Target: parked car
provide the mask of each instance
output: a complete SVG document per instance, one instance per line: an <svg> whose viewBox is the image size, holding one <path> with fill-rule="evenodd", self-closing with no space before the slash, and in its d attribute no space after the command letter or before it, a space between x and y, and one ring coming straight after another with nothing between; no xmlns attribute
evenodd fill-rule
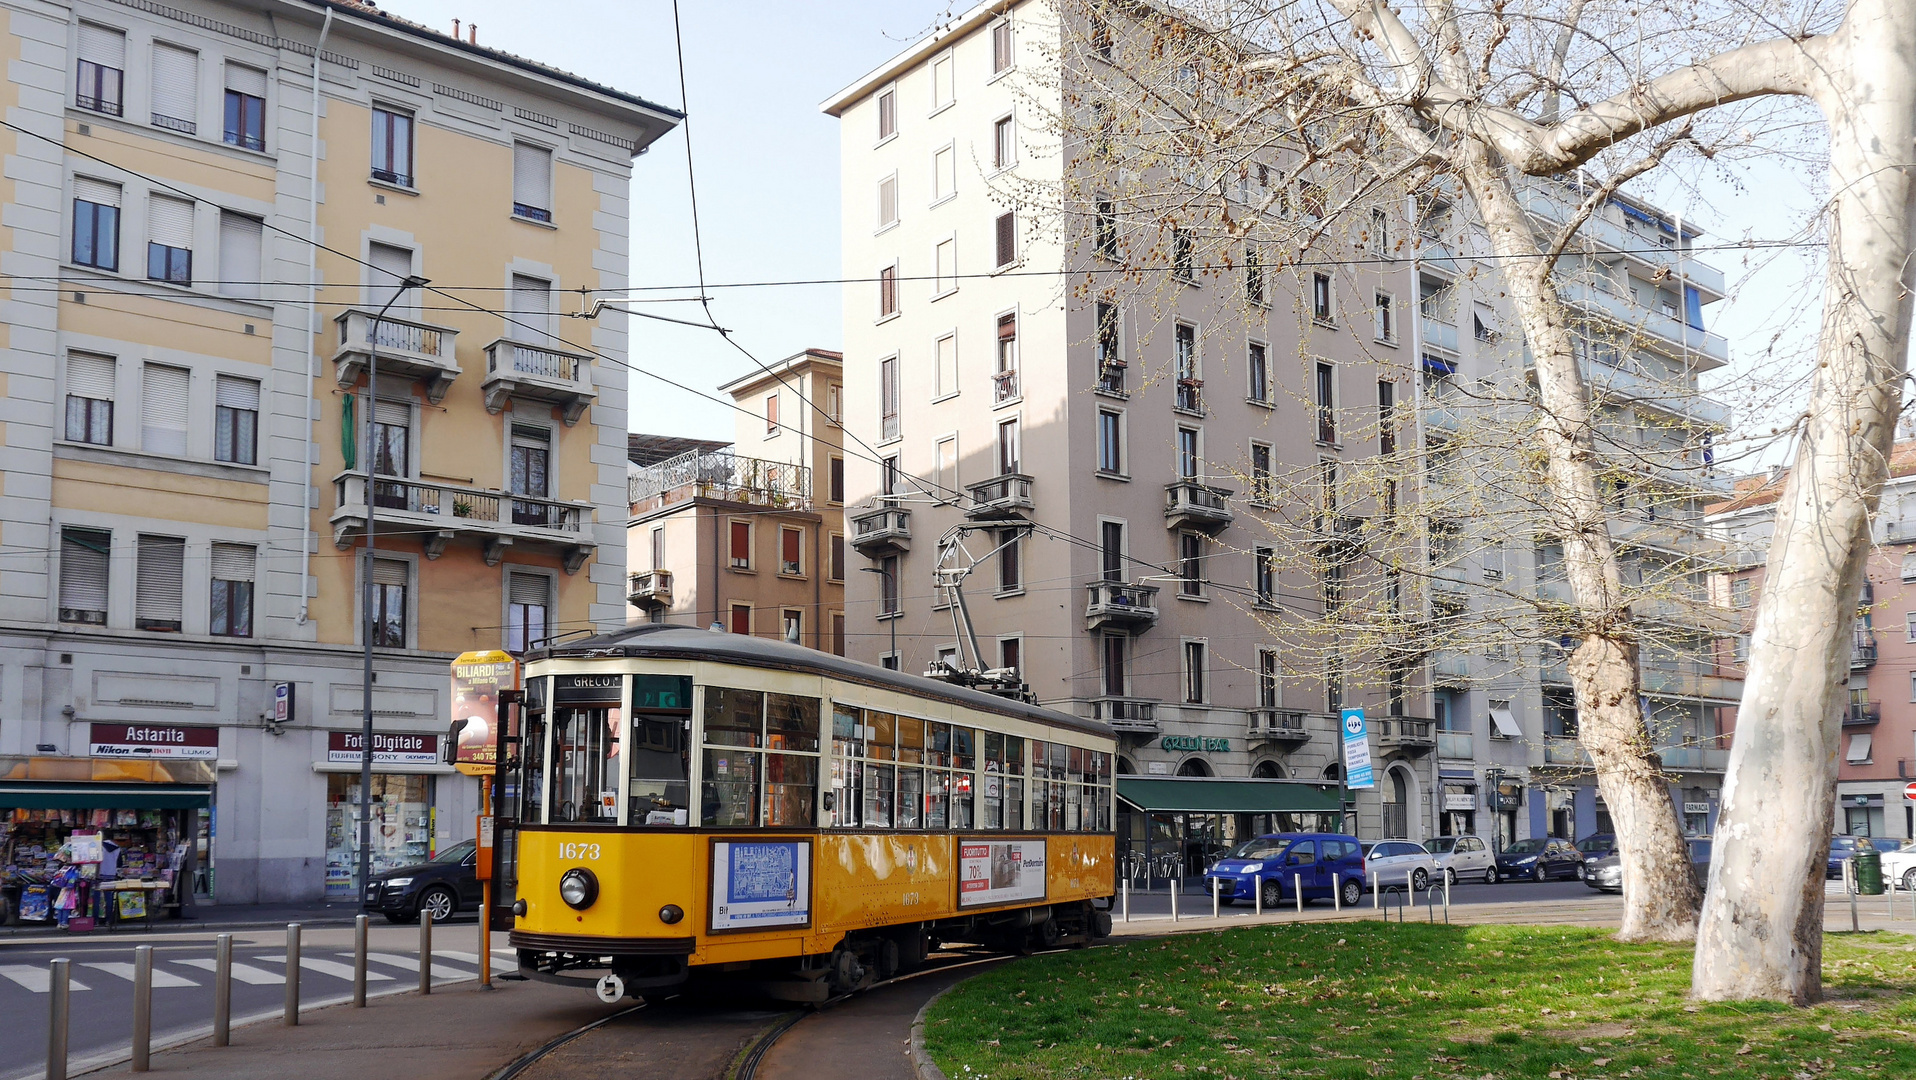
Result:
<svg viewBox="0 0 1916 1080"><path fill-rule="evenodd" d="M1403 885L1408 874L1410 885L1417 890L1425 889L1439 870L1436 858L1420 844L1406 840L1387 840L1364 844L1366 873L1379 877L1385 888Z"/></svg>
<svg viewBox="0 0 1916 1080"><path fill-rule="evenodd" d="M1882 854L1882 869L1886 881L1894 880L1901 890L1916 892L1916 839L1907 842L1895 841L1898 846Z"/></svg>
<svg viewBox="0 0 1916 1080"><path fill-rule="evenodd" d="M1521 878L1541 882L1549 879L1578 877L1584 856L1568 841L1553 836L1514 841L1496 856L1495 872L1499 881Z"/></svg>
<svg viewBox="0 0 1916 1080"><path fill-rule="evenodd" d="M1609 833L1600 833L1578 840L1574 845L1584 860L1578 869L1578 878L1587 880L1587 866L1617 853L1615 834Z"/></svg>
<svg viewBox="0 0 1916 1080"><path fill-rule="evenodd" d="M1480 837L1467 835L1452 837L1438 837L1426 842L1425 847L1433 856L1451 883L1464 879L1496 883L1495 860L1488 844Z"/></svg>
<svg viewBox="0 0 1916 1080"><path fill-rule="evenodd" d="M1620 856L1614 853L1606 857L1586 864L1585 883L1593 889L1609 892L1622 892L1622 870ZM1700 887L1707 882L1711 855L1711 840L1698 838L1688 841L1693 872Z"/></svg>
<svg viewBox="0 0 1916 1080"><path fill-rule="evenodd" d="M1826 866L1826 878L1841 878L1844 874L1843 863L1857 854L1862 845L1870 843L1869 838L1847 835L1832 836Z"/></svg>
<svg viewBox="0 0 1916 1080"><path fill-rule="evenodd" d="M382 913L393 923L416 923L422 910L430 911L434 922L443 922L460 910L477 909L482 902L482 890L476 874L476 841L469 840L446 849L424 863L397 868L375 876L367 887L366 909Z"/></svg>
<svg viewBox="0 0 1916 1080"><path fill-rule="evenodd" d="M1261 887L1263 906L1272 908L1297 897L1300 880L1303 900L1328 899L1337 894L1345 905L1357 905L1367 885L1362 847L1354 836L1327 833L1268 834L1247 840L1224 853L1202 878L1205 896L1217 889L1221 902L1254 901Z"/></svg>

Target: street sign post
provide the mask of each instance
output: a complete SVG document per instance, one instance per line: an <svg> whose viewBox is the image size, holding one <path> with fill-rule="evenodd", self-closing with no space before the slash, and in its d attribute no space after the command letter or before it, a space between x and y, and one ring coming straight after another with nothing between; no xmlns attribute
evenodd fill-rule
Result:
<svg viewBox="0 0 1916 1080"><path fill-rule="evenodd" d="M1362 708L1345 708L1340 711L1344 753L1344 767L1340 772L1339 813L1339 830L1345 831L1347 808L1346 790L1354 788L1368 789L1375 786L1365 715Z"/></svg>

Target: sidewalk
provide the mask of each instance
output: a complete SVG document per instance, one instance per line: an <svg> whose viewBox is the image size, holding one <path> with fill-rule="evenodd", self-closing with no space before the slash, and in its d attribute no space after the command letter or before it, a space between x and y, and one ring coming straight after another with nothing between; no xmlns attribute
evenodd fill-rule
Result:
<svg viewBox="0 0 1916 1080"><path fill-rule="evenodd" d="M290 922L298 922L308 927L351 925L359 910L352 901L328 903L237 905L203 905L193 908L191 919L161 919L151 923L151 933L222 932L235 929L281 927ZM142 936L149 932L137 924L109 931L101 927L88 934L71 935L50 922L25 922L0 928L0 941L22 937L72 937L76 940L95 939L111 936ZM383 915L375 919L384 924Z"/></svg>

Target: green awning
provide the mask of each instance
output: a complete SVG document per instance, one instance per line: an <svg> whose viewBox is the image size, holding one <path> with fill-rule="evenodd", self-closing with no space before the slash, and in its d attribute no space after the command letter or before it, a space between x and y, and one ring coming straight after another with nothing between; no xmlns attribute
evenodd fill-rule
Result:
<svg viewBox="0 0 1916 1080"><path fill-rule="evenodd" d="M1184 777L1144 777L1132 775L1116 777L1117 798L1137 810L1148 812L1235 813L1338 813L1338 793L1319 784L1301 781L1270 779L1231 779Z"/></svg>
<svg viewBox="0 0 1916 1080"><path fill-rule="evenodd" d="M210 804L211 789L193 786L149 784L90 784L0 781L0 808L41 809L128 809L143 810L207 808Z"/></svg>

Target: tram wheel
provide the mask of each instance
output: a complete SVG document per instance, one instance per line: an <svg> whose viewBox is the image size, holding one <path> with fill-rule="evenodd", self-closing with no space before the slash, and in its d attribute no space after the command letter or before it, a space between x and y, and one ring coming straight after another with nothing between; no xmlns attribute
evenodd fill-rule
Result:
<svg viewBox="0 0 1916 1080"><path fill-rule="evenodd" d="M877 945L875 958L876 978L880 981L885 981L897 976L901 966L899 945L895 939L887 937L880 939Z"/></svg>

